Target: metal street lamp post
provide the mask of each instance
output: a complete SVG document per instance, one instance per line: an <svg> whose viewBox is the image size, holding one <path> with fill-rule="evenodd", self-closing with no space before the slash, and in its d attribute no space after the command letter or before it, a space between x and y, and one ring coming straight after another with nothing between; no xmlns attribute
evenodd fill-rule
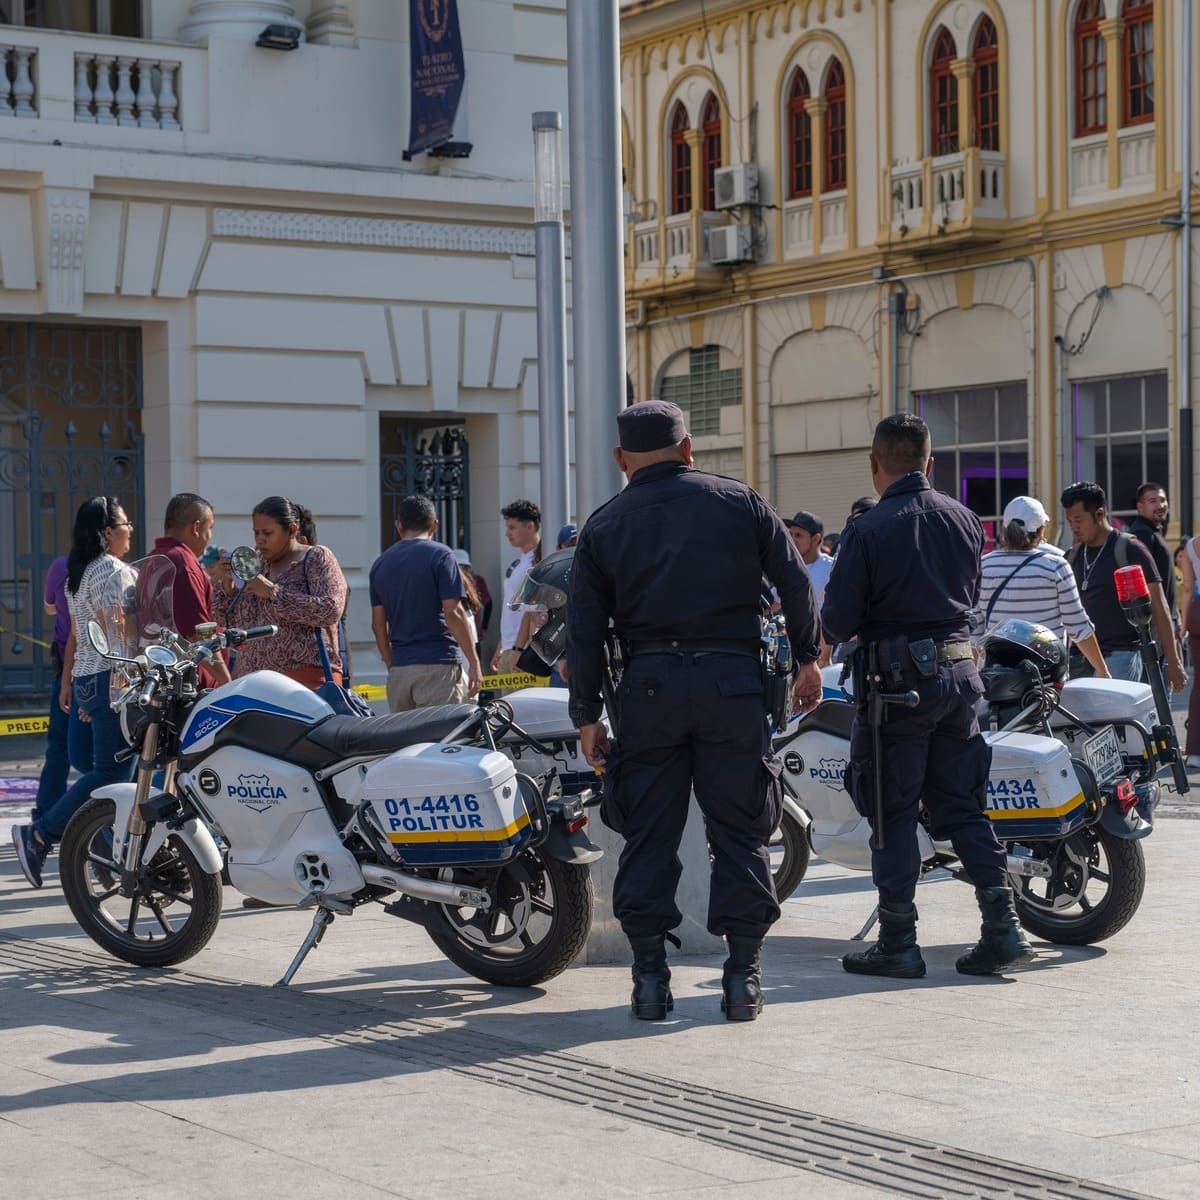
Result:
<svg viewBox="0 0 1200 1200"><path fill-rule="evenodd" d="M565 261L562 188L562 118L559 112L536 112L533 116L539 425L543 529L555 531L570 520L569 467L565 286Z"/></svg>
<svg viewBox="0 0 1200 1200"><path fill-rule="evenodd" d="M567 4L568 77L571 136L570 140L575 408L578 510L581 522L620 490L623 480L610 452L616 441L615 419L626 403L625 315L619 107L620 103L618 0L574 0Z"/></svg>

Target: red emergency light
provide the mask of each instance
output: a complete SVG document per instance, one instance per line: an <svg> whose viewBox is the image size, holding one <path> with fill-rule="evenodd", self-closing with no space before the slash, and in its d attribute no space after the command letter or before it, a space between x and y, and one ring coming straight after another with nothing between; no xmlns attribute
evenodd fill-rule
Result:
<svg viewBox="0 0 1200 1200"><path fill-rule="evenodd" d="M1114 581L1119 603L1123 606L1150 599L1150 594L1147 582L1141 566L1128 566L1117 570L1114 574Z"/></svg>

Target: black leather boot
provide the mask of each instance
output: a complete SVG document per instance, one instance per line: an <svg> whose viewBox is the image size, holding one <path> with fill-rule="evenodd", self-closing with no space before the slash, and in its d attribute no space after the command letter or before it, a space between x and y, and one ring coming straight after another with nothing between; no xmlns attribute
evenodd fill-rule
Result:
<svg viewBox="0 0 1200 1200"><path fill-rule="evenodd" d="M850 953L843 956L842 964L845 971L856 974L908 979L925 977L926 967L917 940L916 931L917 911L914 904L896 905L881 901L879 907L880 935L875 945L865 952Z"/></svg>
<svg viewBox="0 0 1200 1200"><path fill-rule="evenodd" d="M1036 956L1019 925L1013 902L1013 893L1010 887L976 888L976 894L982 916L981 940L955 963L957 972L968 975L988 975L1010 967L1024 964L1034 960Z"/></svg>
<svg viewBox="0 0 1200 1200"><path fill-rule="evenodd" d="M723 995L721 1006L728 1021L751 1021L756 1019L763 1007L760 973L760 952L763 938L731 935L726 938L729 949L729 955L723 967L722 983Z"/></svg>
<svg viewBox="0 0 1200 1200"><path fill-rule="evenodd" d="M669 987L670 975L666 955L666 934L629 938L634 957L632 970L633 988L631 1002L632 1015L639 1020L655 1021L664 1020L673 1007L673 998Z"/></svg>

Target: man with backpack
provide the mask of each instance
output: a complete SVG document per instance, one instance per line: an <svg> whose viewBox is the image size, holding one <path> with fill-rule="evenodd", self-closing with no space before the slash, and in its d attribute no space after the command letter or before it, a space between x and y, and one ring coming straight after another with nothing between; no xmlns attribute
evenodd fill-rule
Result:
<svg viewBox="0 0 1200 1200"><path fill-rule="evenodd" d="M1186 687L1186 675L1160 578L1153 556L1138 539L1113 528L1107 518L1105 491L1095 482L1076 482L1064 490L1060 499L1076 541L1067 557L1075 575L1080 595L1112 677L1135 682L1143 681L1138 635L1119 604L1113 577L1116 570L1129 566L1141 566L1149 587L1159 654L1166 659L1166 680L1174 692ZM1072 663L1073 676L1090 675L1089 666Z"/></svg>

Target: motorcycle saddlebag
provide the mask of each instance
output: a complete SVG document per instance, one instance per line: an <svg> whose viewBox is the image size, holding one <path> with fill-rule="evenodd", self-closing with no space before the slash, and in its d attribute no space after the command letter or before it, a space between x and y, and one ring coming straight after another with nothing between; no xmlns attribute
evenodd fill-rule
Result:
<svg viewBox="0 0 1200 1200"><path fill-rule="evenodd" d="M532 836L530 815L514 765L504 754L475 747L437 744L418 744L404 748L371 765L366 774L362 795L370 806L377 824L406 865L421 866L502 864L516 856Z"/></svg>
<svg viewBox="0 0 1200 1200"><path fill-rule="evenodd" d="M984 733L992 749L992 761L987 788L986 810L989 818L995 823L997 836L1003 841L1025 841L1063 838L1084 825L1087 818L1087 804L1070 753L1062 744L1049 738L1013 732Z"/></svg>

